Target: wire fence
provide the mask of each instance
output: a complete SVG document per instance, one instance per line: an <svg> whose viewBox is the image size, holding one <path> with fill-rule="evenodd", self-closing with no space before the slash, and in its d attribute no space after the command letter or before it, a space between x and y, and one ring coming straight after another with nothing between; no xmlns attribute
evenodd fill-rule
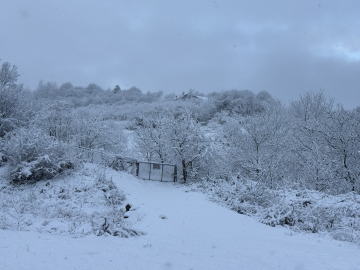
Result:
<svg viewBox="0 0 360 270"><path fill-rule="evenodd" d="M155 180L167 182L176 182L177 180L177 166L173 164L161 163L153 162L141 161L137 161L137 172L136 174L139 178L147 180Z"/></svg>
<svg viewBox="0 0 360 270"><path fill-rule="evenodd" d="M167 182L177 182L177 168L174 164L151 162L143 161L139 161L133 158L127 157L117 154L110 154L103 151L81 147L75 147L75 153L77 157L87 162L102 164L110 167L116 170L121 171L125 171L145 180L153 180Z"/></svg>
<svg viewBox="0 0 360 270"><path fill-rule="evenodd" d="M87 162L95 163L104 165L112 168L118 171L125 171L132 174L136 175L136 166L137 160L133 158L127 157L117 154L110 154L103 151L92 149L81 147L75 147L75 150L77 157Z"/></svg>

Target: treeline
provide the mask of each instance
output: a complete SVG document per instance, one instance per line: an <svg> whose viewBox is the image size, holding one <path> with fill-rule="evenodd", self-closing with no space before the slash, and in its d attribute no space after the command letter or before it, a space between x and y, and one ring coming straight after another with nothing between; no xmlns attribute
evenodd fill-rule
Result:
<svg viewBox="0 0 360 270"><path fill-rule="evenodd" d="M153 102L159 100L162 96L164 92L160 91L153 93L148 92L145 94L138 88L134 86L128 89L121 90L119 86L117 86L113 89L104 90L99 85L92 83L86 87L78 86L74 86L69 81L59 86L54 82L46 82L40 81L37 87L34 91L34 94L37 99L46 98L56 99L66 101L75 105L76 107L81 106L86 106L92 104L113 104L120 105L129 102Z"/></svg>

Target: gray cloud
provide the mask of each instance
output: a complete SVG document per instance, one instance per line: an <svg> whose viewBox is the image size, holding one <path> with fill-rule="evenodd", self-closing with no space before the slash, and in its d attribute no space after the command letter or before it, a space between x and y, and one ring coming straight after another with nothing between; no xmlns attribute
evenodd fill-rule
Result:
<svg viewBox="0 0 360 270"><path fill-rule="evenodd" d="M326 94L335 97L337 101L350 108L359 104L360 35L358 31L360 24L360 1L316 1L310 0L298 1L286 0L268 1L264 0L248 1L231 0L223 1L176 1L146 0L118 1L114 0L94 1L55 1L39 0L35 1L15 0L2 5L0 12L0 29L1 59L17 65L22 75L20 80L33 89L40 79L61 83L69 81L76 85L85 85L96 83L105 88L118 84L123 88L135 85L144 91L161 91L178 93L193 88L204 93L229 89L247 89L255 92L266 90L276 97L285 101L296 98L302 92L324 89Z"/></svg>

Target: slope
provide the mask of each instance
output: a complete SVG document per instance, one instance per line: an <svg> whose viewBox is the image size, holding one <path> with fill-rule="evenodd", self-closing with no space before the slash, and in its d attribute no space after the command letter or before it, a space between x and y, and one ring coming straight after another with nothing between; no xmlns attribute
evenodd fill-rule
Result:
<svg viewBox="0 0 360 270"><path fill-rule="evenodd" d="M43 235L29 232L0 231L0 269L151 269L294 269L360 269L360 247L353 244L342 242L307 234L293 234L285 228L274 228L261 224L250 218L236 213L209 201L205 195L189 191L187 187L176 184L140 180L128 174L108 170L108 174L120 188L126 192L127 202L132 206L127 215L135 228L144 231L146 235L127 239L108 236L104 237L88 236L81 238L73 238L62 236Z"/></svg>

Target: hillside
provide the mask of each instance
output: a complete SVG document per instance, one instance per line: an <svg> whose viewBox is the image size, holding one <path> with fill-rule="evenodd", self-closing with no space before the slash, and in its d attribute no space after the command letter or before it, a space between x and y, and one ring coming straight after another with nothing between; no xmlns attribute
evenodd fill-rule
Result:
<svg viewBox="0 0 360 270"><path fill-rule="evenodd" d="M145 233L145 235L128 238L89 235L77 238L59 235L42 234L35 232L0 230L0 269L151 269L298 269L360 269L360 249L358 245L309 234L297 234L283 227L271 227L261 224L249 217L242 215L209 201L205 195L191 191L189 187L183 185L140 180L128 174L107 169L106 174L125 193L126 199L122 205L131 204L131 209L126 214L134 229Z"/></svg>

